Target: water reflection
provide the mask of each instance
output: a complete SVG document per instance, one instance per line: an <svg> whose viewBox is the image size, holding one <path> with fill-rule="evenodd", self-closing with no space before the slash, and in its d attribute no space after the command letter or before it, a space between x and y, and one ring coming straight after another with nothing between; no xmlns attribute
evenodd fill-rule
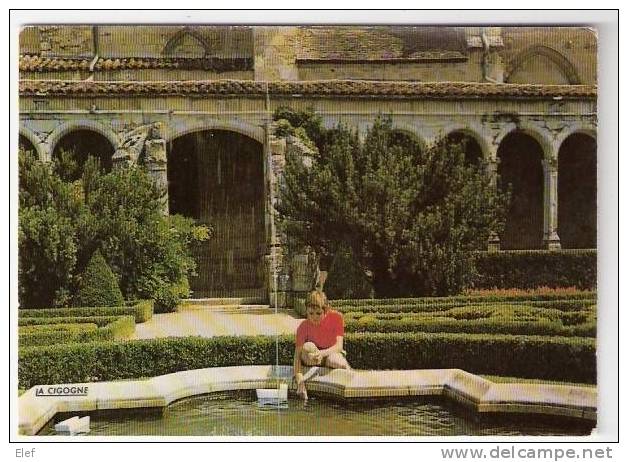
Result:
<svg viewBox="0 0 628 462"><path fill-rule="evenodd" d="M395 399L378 400L338 401L314 396L306 402L291 398L288 409L266 408L257 406L254 391L241 391L193 397L172 404L162 413L151 412L133 413L112 413L108 415L92 415L90 436L101 435L114 436L147 435L200 436L344 436L444 436L467 435L585 435L590 433L591 428L579 422L542 419L535 417L519 418L479 419L474 415L443 401ZM54 435L54 422L48 422L39 435Z"/></svg>

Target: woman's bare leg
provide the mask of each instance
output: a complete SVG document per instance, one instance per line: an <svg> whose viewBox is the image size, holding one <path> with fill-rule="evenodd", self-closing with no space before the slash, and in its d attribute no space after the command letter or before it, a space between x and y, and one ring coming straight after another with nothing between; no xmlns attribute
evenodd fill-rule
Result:
<svg viewBox="0 0 628 462"><path fill-rule="evenodd" d="M333 353L326 357L325 362L325 366L334 369L351 369L350 365L343 354L339 353Z"/></svg>
<svg viewBox="0 0 628 462"><path fill-rule="evenodd" d="M319 350L314 343L310 342L306 342L303 346L301 356L301 360L305 366L317 366L321 365L322 361L322 357Z"/></svg>

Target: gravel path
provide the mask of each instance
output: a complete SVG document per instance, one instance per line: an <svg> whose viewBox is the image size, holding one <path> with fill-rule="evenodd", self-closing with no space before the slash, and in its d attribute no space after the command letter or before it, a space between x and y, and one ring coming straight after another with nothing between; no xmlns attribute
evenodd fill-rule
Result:
<svg viewBox="0 0 628 462"><path fill-rule="evenodd" d="M260 310L250 313L242 312L220 311L209 309L197 309L173 313L155 314L149 321L136 325L135 334L130 338L139 339L169 337L193 336L197 335L207 337L231 335L263 335L290 334L294 333L301 320L291 312L285 311L276 314L270 310Z"/></svg>

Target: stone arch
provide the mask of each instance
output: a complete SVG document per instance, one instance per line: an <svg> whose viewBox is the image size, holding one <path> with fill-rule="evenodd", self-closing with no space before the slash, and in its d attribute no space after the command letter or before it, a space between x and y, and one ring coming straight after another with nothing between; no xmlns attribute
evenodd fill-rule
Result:
<svg viewBox="0 0 628 462"><path fill-rule="evenodd" d="M61 153L65 150L73 153L72 158L75 163L69 162L69 158L62 160L60 169L64 178L70 180L74 180L80 177L82 173L82 167L90 155L96 157L100 162L101 167L106 171L112 170L113 164L113 157L115 150L115 146L107 136L91 128L74 128L67 131L57 139L51 152L51 160L56 159L61 159Z"/></svg>
<svg viewBox="0 0 628 462"><path fill-rule="evenodd" d="M19 137L25 138L33 147L37 156L41 160L43 160L44 153L39 139L35 132L28 128L23 126L21 126L19 130Z"/></svg>
<svg viewBox="0 0 628 462"><path fill-rule="evenodd" d="M478 149L480 153L473 152L465 153L466 155L470 154L470 157L466 160L471 160L477 156L479 161L490 161L490 155L489 142L477 131L467 126L461 126L454 126L448 127L448 129L444 136L450 138L459 135L469 138L475 142L478 148L470 148L474 150Z"/></svg>
<svg viewBox="0 0 628 462"><path fill-rule="evenodd" d="M51 153L55 151L56 146L60 139L72 131L85 130L96 132L108 139L114 150L118 148L120 143L119 136L110 128L96 121L84 120L78 121L71 121L63 123L56 128L48 137L46 141L50 147Z"/></svg>
<svg viewBox="0 0 628 462"><path fill-rule="evenodd" d="M210 120L194 121L195 122L184 121L177 123L171 123L165 136L168 143L177 138L196 132L215 130L222 130L231 132L235 132L248 137L263 144L265 140L264 128L239 121L227 121L211 119Z"/></svg>
<svg viewBox="0 0 628 462"><path fill-rule="evenodd" d="M547 59L558 67L558 68L571 85L576 85L581 84L581 80L575 67L563 54L549 47L541 45L534 45L522 51L511 60L510 69L503 82L510 83L516 73L530 60L539 56Z"/></svg>
<svg viewBox="0 0 628 462"><path fill-rule="evenodd" d="M499 181L499 186L502 190L511 189L511 202L507 213L505 229L501 238L501 248L506 250L511 249L529 249L542 248L543 242L544 210L544 174L542 165L544 154L542 146L529 134L520 130L515 130L508 133L501 141L497 150Z"/></svg>
<svg viewBox="0 0 628 462"><path fill-rule="evenodd" d="M174 34L168 41L161 52L165 56L171 56L180 45L184 43L185 40L190 39L202 50L202 56L196 56L199 57L205 57L209 49L209 45L205 39L196 31L188 27L185 27Z"/></svg>
<svg viewBox="0 0 628 462"><path fill-rule="evenodd" d="M595 248L597 239L597 145L595 137L589 132L581 130L574 130L571 134L564 138L558 151L558 233L563 248Z"/></svg>
<svg viewBox="0 0 628 462"><path fill-rule="evenodd" d="M180 135L169 139L167 176L168 186L169 210L171 214L179 214L193 218L199 222L211 226L213 230L212 239L194 248L198 276L190 279L190 285L195 297L252 297L266 299L263 259L266 252L266 215L263 143L240 132L220 129L192 130L179 130Z"/></svg>
<svg viewBox="0 0 628 462"><path fill-rule="evenodd" d="M495 139L495 144L500 146L505 138L514 133L524 134L534 139L542 149L543 153L543 159L548 160L553 160L553 156L555 156L555 149L552 148L555 144L554 140L550 139L549 133L541 128L531 124L525 123L520 123L503 132Z"/></svg>
<svg viewBox="0 0 628 462"><path fill-rule="evenodd" d="M563 143L567 138L574 134L583 134L597 140L597 130L595 126L591 124L583 123L577 122L579 123L570 124L568 128L561 133L556 139L554 143L557 151Z"/></svg>
<svg viewBox="0 0 628 462"><path fill-rule="evenodd" d="M412 138L416 139L420 146L422 151L426 151L428 144L425 138L416 127L406 124L398 124L393 122L393 131L395 131L406 135Z"/></svg>

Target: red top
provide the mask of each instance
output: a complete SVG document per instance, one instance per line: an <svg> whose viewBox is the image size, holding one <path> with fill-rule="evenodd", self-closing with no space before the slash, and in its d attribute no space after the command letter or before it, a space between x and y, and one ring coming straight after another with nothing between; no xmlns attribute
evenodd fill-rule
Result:
<svg viewBox="0 0 628 462"><path fill-rule="evenodd" d="M302 347L305 342L310 341L314 343L319 349L325 349L335 345L338 336L344 336L344 323L342 315L338 312L333 310L329 310L322 319L320 324L316 325L306 319L298 326L296 334L296 347Z"/></svg>

